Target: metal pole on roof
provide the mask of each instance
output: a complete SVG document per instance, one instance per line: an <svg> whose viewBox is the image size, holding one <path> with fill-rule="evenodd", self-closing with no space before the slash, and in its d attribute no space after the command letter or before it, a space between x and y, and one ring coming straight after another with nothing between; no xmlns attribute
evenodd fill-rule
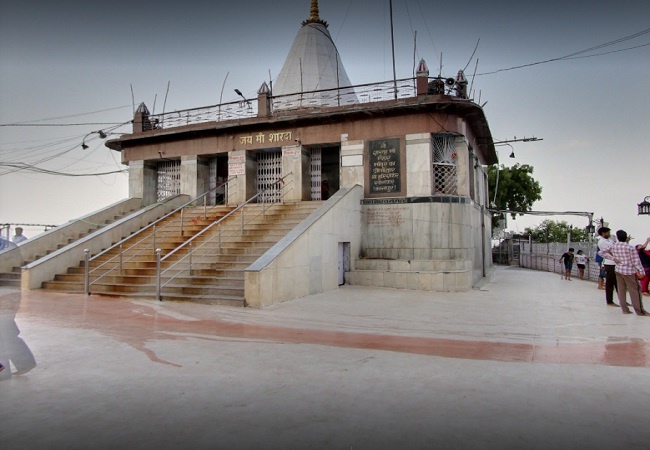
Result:
<svg viewBox="0 0 650 450"><path fill-rule="evenodd" d="M397 87L396 66L395 55L394 27L393 18L393 4L392 0L389 0L390 16L391 39L392 51L393 76L394 90L394 98L396 99L398 98Z"/></svg>

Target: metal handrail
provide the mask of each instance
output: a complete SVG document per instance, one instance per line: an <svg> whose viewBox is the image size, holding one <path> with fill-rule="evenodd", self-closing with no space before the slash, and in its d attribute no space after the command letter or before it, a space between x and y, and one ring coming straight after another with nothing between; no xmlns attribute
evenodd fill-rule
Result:
<svg viewBox="0 0 650 450"><path fill-rule="evenodd" d="M220 227L222 222L239 211L242 211L242 224L240 230L243 230L246 224L244 212L245 207L249 205L255 200L259 198L272 189L272 188L279 183L283 184L279 191L283 190L289 185L285 183L286 178L293 174L293 172L285 175L272 183L266 188L253 196L240 205L234 210L230 212L219 220L213 223L173 250L161 258L157 249L156 299L161 300L161 289L175 279L182 271L173 276L163 284L161 284L161 279L164 274L189 257L189 267L191 272L192 256L194 252L202 248L215 238L219 238L219 250L223 242L221 233L211 238L194 248L192 246L193 241L215 226ZM160 264L185 246L189 246L189 250L187 254L167 268L161 272ZM278 202L269 202L263 201L262 215L270 208L266 205L270 204L271 206L279 204ZM280 196L280 201L285 197L286 193ZM233 232L228 238L234 236ZM252 218L258 218L259 214ZM248 223L252 222L249 219Z"/></svg>
<svg viewBox="0 0 650 450"><path fill-rule="evenodd" d="M153 248L155 252L156 230L156 225L179 211L183 211L188 206L196 202L202 198L204 199L204 214L207 218L207 204L206 200L208 195L220 188L226 186L226 195L229 190L227 185L237 177L233 177L218 185L199 196L190 200L162 217L109 247L91 258L86 254L85 282L86 288L86 294L90 294L89 287L116 269L114 268L103 274L91 282L90 279L90 274L103 267L117 258L120 260L119 269L122 270L123 262L123 244L148 229L153 228L154 232L153 238L154 242ZM121 248L119 254L109 259L90 271L89 263L117 247ZM145 236L126 249L128 250L145 241L149 236ZM146 251L143 249L128 258L127 262ZM181 234L184 225L181 222ZM224 202L228 200L225 196Z"/></svg>

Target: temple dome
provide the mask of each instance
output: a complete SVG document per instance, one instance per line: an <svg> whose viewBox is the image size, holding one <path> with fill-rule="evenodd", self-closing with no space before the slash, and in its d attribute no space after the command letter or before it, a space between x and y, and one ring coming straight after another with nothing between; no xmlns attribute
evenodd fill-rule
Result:
<svg viewBox="0 0 650 450"><path fill-rule="evenodd" d="M353 89L345 89L337 92L336 89L350 87L351 83L341 61L340 55L327 28L327 23L319 18L317 0L312 0L310 19L304 21L295 39L276 82L273 87L273 93L274 97L320 90L335 89L330 92L301 95L301 105L296 105L293 98L278 99L275 105L275 109L289 109L298 107L335 106L339 104L356 103L356 96Z"/></svg>

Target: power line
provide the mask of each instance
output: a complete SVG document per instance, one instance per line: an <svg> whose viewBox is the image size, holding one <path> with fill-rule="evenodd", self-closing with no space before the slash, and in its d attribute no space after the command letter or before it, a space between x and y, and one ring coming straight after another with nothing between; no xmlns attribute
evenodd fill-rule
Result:
<svg viewBox="0 0 650 450"><path fill-rule="evenodd" d="M650 28L649 28L633 34L585 49L559 57L549 59L510 67L496 70L494 71L477 74L477 76L494 74L502 72L514 70L558 61L583 58L603 55L620 51L625 51L646 46L650 44L644 44L632 47L625 48L610 52L606 52L599 54L579 56L589 52L630 40L641 36L650 33Z"/></svg>
<svg viewBox="0 0 650 450"><path fill-rule="evenodd" d="M38 122L54 120L58 120L66 118L70 118L84 116L89 115L126 108L132 106L130 105L115 107L99 110L88 112L62 116L46 118L29 120L24 121L16 122L16 124L26 124L34 122Z"/></svg>
<svg viewBox="0 0 650 450"><path fill-rule="evenodd" d="M440 57L440 56L437 50L430 30L421 5L420 0L417 0L417 3L427 31L432 45L435 53L438 60L439 65L441 64Z"/></svg>
<svg viewBox="0 0 650 450"><path fill-rule="evenodd" d="M79 126L102 125L114 125L123 124L125 123L111 122L90 122L88 123L76 123L54 124L44 124L22 123L10 123L0 124L0 127L66 127Z"/></svg>
<svg viewBox="0 0 650 450"><path fill-rule="evenodd" d="M45 169L34 166L28 165L14 164L10 164L0 163L0 166L17 168L20 170L25 170L45 174L62 176L75 177L100 176L127 172L129 169L110 171L98 173L76 173L62 172Z"/></svg>

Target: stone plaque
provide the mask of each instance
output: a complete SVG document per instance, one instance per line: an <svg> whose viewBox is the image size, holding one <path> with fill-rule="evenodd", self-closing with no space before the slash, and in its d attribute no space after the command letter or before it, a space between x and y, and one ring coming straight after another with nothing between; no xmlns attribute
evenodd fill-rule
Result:
<svg viewBox="0 0 650 450"><path fill-rule="evenodd" d="M369 194L392 194L399 195L402 190L401 183L401 159L400 138L369 141Z"/></svg>

